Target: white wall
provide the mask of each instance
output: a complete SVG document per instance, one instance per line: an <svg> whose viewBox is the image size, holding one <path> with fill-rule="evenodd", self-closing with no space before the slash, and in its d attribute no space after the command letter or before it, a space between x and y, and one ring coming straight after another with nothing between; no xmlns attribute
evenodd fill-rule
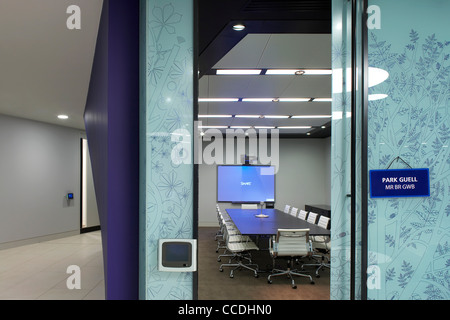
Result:
<svg viewBox="0 0 450 320"><path fill-rule="evenodd" d="M276 177L276 199L275 208L282 209L287 204L300 208L304 208L305 204L330 204L330 174L331 170L330 165L330 159L331 139L280 139L279 150L279 167ZM217 218L215 210L217 186L217 178L216 165L199 164L199 226L217 226ZM223 209L240 206L222 202L219 206Z"/></svg>
<svg viewBox="0 0 450 320"><path fill-rule="evenodd" d="M80 226L80 139L85 133L79 130L11 117L0 115L0 243L16 241L55 234L79 230ZM68 202L65 197L68 192L74 193L74 200Z"/></svg>

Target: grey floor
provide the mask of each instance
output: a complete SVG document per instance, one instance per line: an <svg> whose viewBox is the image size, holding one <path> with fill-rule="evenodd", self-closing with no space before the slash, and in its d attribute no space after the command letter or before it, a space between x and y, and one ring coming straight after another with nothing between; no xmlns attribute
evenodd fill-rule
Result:
<svg viewBox="0 0 450 320"><path fill-rule="evenodd" d="M0 300L105 300L103 260L102 254L101 235L100 230L74 236L7 249L0 250ZM274 280L273 284L269 285L266 279L267 275L263 274L258 278L254 278L249 271L236 272L234 279L230 279L228 270L219 273L219 264L216 251L217 242L213 239L217 228L199 228L199 279L198 288L200 300L220 299L231 300L273 299L292 300L329 300L329 271L322 272L321 278L314 278L316 284L312 285L302 279L297 280L298 289L293 290L288 279L279 278ZM72 265L80 266L81 273L81 289L67 289L67 279L71 276L67 272L67 268ZM261 251L261 261L263 268L267 263L265 254Z"/></svg>
<svg viewBox="0 0 450 320"><path fill-rule="evenodd" d="M100 230L89 233L7 249L0 250L0 300L105 300L103 261ZM80 267L81 288L69 290L67 286L67 279L72 275L67 272L67 268L72 265L76 265Z"/></svg>

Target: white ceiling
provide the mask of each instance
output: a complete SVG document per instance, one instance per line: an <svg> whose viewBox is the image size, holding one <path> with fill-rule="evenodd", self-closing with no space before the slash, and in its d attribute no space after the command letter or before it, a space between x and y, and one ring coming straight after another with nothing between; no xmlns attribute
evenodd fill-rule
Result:
<svg viewBox="0 0 450 320"><path fill-rule="evenodd" d="M331 69L331 34L248 34L226 55L213 67L217 69L226 68L278 68ZM226 76L206 75L200 79L199 88L199 98L292 98L296 97L309 98L331 98L331 75L321 76L305 75L301 76L289 75ZM331 102L203 102L199 102L199 114L288 115L331 115ZM244 125L255 126L321 126L330 121L329 119L246 119L233 117L221 119L204 118L200 119L203 125L213 126L217 125L236 126ZM283 130L283 133L306 133L311 129Z"/></svg>
<svg viewBox="0 0 450 320"><path fill-rule="evenodd" d="M84 130L83 116L87 95L101 11L103 0L0 0L0 114L8 115L76 128ZM78 5L81 10L81 30L68 30L66 22L70 15L66 13L68 5ZM67 114L70 118L64 121L57 119L58 114Z"/></svg>

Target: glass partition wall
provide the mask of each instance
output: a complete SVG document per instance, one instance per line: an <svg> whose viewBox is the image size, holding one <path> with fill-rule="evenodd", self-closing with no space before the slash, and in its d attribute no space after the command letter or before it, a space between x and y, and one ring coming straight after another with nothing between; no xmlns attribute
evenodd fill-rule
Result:
<svg viewBox="0 0 450 320"><path fill-rule="evenodd" d="M450 141L450 23L446 15L450 10L450 2L438 0L421 1L401 0L332 0L332 55L333 77L331 176L332 237L330 298L334 300L365 299L377 300L450 299L448 276L450 267L449 231L450 221L450 157L448 145ZM142 299L196 299L196 275L175 273L169 275L158 272L156 265L157 239L162 238L196 237L195 203L198 193L195 166L191 163L193 128L195 109L195 44L192 36L195 17L192 1L170 1L142 1L142 43L141 170L141 248L140 279ZM173 155L169 150L174 144L187 146L178 152L177 161L169 161ZM370 180L370 174L375 170L385 173L384 181ZM429 176L423 181L415 176L416 169L425 169ZM376 182L385 192L384 196L371 196ZM416 193L427 182L430 194ZM393 177L394 168L403 170L401 176Z"/></svg>
<svg viewBox="0 0 450 320"><path fill-rule="evenodd" d="M412 300L447 300L450 296L448 280L450 255L448 248L450 219L450 158L448 146L450 139L450 65L450 24L445 15L450 11L450 3L445 1L376 0L356 1L333 1L333 98L332 171L332 244L331 299ZM383 196L374 195L375 188L383 189ZM423 178L416 174L423 169L429 174ZM371 174L376 171L382 175L379 181ZM419 192L423 187L428 193Z"/></svg>
<svg viewBox="0 0 450 320"><path fill-rule="evenodd" d="M194 27L194 0L167 1L163 0L142 0L141 5L141 88L140 127L140 298L148 300L188 300L196 298L196 274L192 272L163 272L158 269L158 239L195 239L196 235L194 202L196 193L195 168L193 161L193 142L195 105L194 94L196 83L194 69L195 62Z"/></svg>
<svg viewBox="0 0 450 320"><path fill-rule="evenodd" d="M368 92L367 139L367 154L368 170L405 169L404 174L391 184L392 188L410 188L417 190L425 183L429 183L429 197L418 194L380 198L368 198L367 206L368 250L367 262L368 266L367 298L387 300L446 300L450 298L449 274L450 268L450 157L448 145L450 141L450 22L447 15L450 10L450 1L369 0L368 40L369 84L373 83ZM421 181L416 175L416 170L421 168L429 170L429 181Z"/></svg>
<svg viewBox="0 0 450 320"><path fill-rule="evenodd" d="M361 299L361 252L362 240L361 235L363 200L362 180L363 154L363 123L364 111L366 104L364 92L364 71L366 70L363 40L365 30L364 17L364 1L332 1L332 66L333 70L332 85L333 100L332 107L332 135L331 200L333 216L331 226L332 234L330 299Z"/></svg>

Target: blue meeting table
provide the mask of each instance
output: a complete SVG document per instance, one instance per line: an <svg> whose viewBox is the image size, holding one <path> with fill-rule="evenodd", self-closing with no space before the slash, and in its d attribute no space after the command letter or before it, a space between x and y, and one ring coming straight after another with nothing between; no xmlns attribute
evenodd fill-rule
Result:
<svg viewBox="0 0 450 320"><path fill-rule="evenodd" d="M242 235L267 236L276 235L278 229L309 229L309 235L325 236L330 235L330 230L322 228L315 224L310 223L304 220L297 218L277 209L226 209L226 211ZM259 217L261 214L267 217Z"/></svg>

